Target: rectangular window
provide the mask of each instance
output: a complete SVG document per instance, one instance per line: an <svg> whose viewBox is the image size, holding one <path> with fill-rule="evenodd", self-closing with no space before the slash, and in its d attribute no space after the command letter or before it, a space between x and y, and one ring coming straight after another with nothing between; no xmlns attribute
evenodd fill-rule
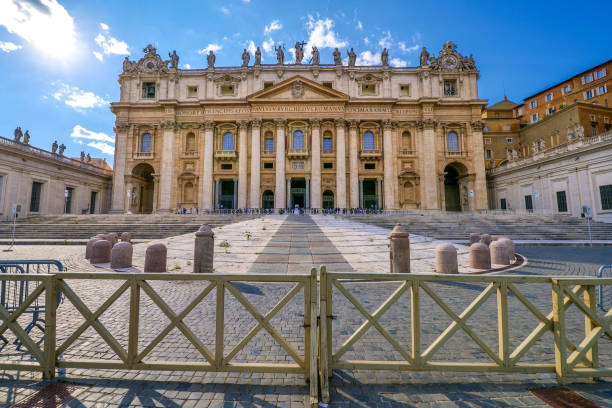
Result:
<svg viewBox="0 0 612 408"><path fill-rule="evenodd" d="M490 131L491 127L490 129L490 126L484 126L483 129L483 131Z"/></svg>
<svg viewBox="0 0 612 408"><path fill-rule="evenodd" d="M333 169L333 163L331 162L324 162L323 164L323 168L326 169Z"/></svg>
<svg viewBox="0 0 612 408"><path fill-rule="evenodd" d="M584 98L585 100L593 98L594 94L593 90L589 90L584 93Z"/></svg>
<svg viewBox="0 0 612 408"><path fill-rule="evenodd" d="M522 116L522 108L518 108L517 111L517 116Z"/></svg>
<svg viewBox="0 0 612 408"><path fill-rule="evenodd" d="M400 96L410 96L410 85L408 84L401 84L400 87Z"/></svg>
<svg viewBox="0 0 612 408"><path fill-rule="evenodd" d="M188 86L188 97L197 97L198 88L195 86Z"/></svg>
<svg viewBox="0 0 612 408"><path fill-rule="evenodd" d="M274 150L274 143L273 138L265 138L264 141L264 151L267 152L273 152Z"/></svg>
<svg viewBox="0 0 612 408"><path fill-rule="evenodd" d="M445 80L444 83L444 96L456 96L458 95L457 86L457 81L455 80Z"/></svg>
<svg viewBox="0 0 612 408"><path fill-rule="evenodd" d="M600 196L601 200L602 210L612 210L612 185L605 185L599 187L600 191Z"/></svg>
<svg viewBox="0 0 612 408"><path fill-rule="evenodd" d="M376 168L376 164L374 163L365 163L364 165L364 169L367 170L375 170Z"/></svg>
<svg viewBox="0 0 612 408"><path fill-rule="evenodd" d="M327 87L331 89L333 89L333 83L331 82L323 82L323 86Z"/></svg>
<svg viewBox="0 0 612 408"><path fill-rule="evenodd" d="M598 79L602 78L606 76L606 69L604 68L596 72L596 79Z"/></svg>
<svg viewBox="0 0 612 408"><path fill-rule="evenodd" d="M537 114L533 114L531 118L531 121L532 123L537 122L538 118L538 114L536 113Z"/></svg>
<svg viewBox="0 0 612 408"><path fill-rule="evenodd" d="M504 130L509 131L511 129L510 125L504 125Z"/></svg>
<svg viewBox="0 0 612 408"><path fill-rule="evenodd" d="M532 109L537 107L537 102L538 101L534 100L530 102L530 108L532 108Z"/></svg>
<svg viewBox="0 0 612 408"><path fill-rule="evenodd" d="M593 74L589 74L587 75L582 77L582 84L587 84L593 81Z"/></svg>
<svg viewBox="0 0 612 408"><path fill-rule="evenodd" d="M532 196L530 195L526 195L524 196L525 204L525 209L528 211L533 211L533 207Z"/></svg>
<svg viewBox="0 0 612 408"><path fill-rule="evenodd" d="M607 86L605 85L598 87L598 95L602 95L606 93L607 93Z"/></svg>
<svg viewBox="0 0 612 408"><path fill-rule="evenodd" d="M264 162L264 169L273 169L274 167L274 166L273 162Z"/></svg>
<svg viewBox="0 0 612 408"><path fill-rule="evenodd" d="M222 85L221 88L221 95L226 96L230 96L234 95L235 91L234 93L235 88L234 85Z"/></svg>
<svg viewBox="0 0 612 408"><path fill-rule="evenodd" d="M73 193L74 189L69 187L65 189L65 211L66 215L71 213L72 201Z"/></svg>
<svg viewBox="0 0 612 408"><path fill-rule="evenodd" d="M324 137L323 140L323 151L326 152L331 152L332 150L332 138L330 137Z"/></svg>
<svg viewBox="0 0 612 408"><path fill-rule="evenodd" d="M597 127L596 125L592 125L592 136L596 136L597 134Z"/></svg>
<svg viewBox="0 0 612 408"><path fill-rule="evenodd" d="M553 107L549 108L546 109L546 114L550 115L555 112L555 108Z"/></svg>
<svg viewBox="0 0 612 408"><path fill-rule="evenodd" d="M558 191L556 192L557 202L558 212L566 212L568 211L567 206L566 192L564 191Z"/></svg>
<svg viewBox="0 0 612 408"><path fill-rule="evenodd" d="M296 162L291 162L291 166L293 170L304 170L305 166L305 162L301 161L294 161Z"/></svg>
<svg viewBox="0 0 612 408"><path fill-rule="evenodd" d="M500 199L500 209L505 210L507 209L507 203L505 198L501 198L503 199Z"/></svg>
<svg viewBox="0 0 612 408"><path fill-rule="evenodd" d="M490 149L486 149L486 158L489 159L492 157L492 151Z"/></svg>
<svg viewBox="0 0 612 408"><path fill-rule="evenodd" d="M142 85L142 98L147 99L154 99L155 97L155 90L156 86L155 82L143 82Z"/></svg>
<svg viewBox="0 0 612 408"><path fill-rule="evenodd" d="M31 195L30 208L30 212L39 212L40 208L41 194L42 190L42 186L43 184L39 182L33 182L32 185Z"/></svg>
<svg viewBox="0 0 612 408"><path fill-rule="evenodd" d="M292 144L294 150L303 150L304 148L304 136L303 132L299 131L297 131L293 133Z"/></svg>
<svg viewBox="0 0 612 408"><path fill-rule="evenodd" d="M271 87L273 84L273 82L264 82L264 89Z"/></svg>
<svg viewBox="0 0 612 408"><path fill-rule="evenodd" d="M571 91L571 87L570 85L566 85L566 86L562 88L562 95L566 95L567 94Z"/></svg>
<svg viewBox="0 0 612 408"><path fill-rule="evenodd" d="M224 170L232 170L232 164L221 164L221 169Z"/></svg>
<svg viewBox="0 0 612 408"><path fill-rule="evenodd" d="M547 102L548 100L548 102L553 100L553 93L549 93L548 95L547 93L546 100Z"/></svg>
<svg viewBox="0 0 612 408"><path fill-rule="evenodd" d="M507 138L505 139L506 143L513 143L513 138Z"/></svg>
<svg viewBox="0 0 612 408"><path fill-rule="evenodd" d="M374 84L363 84L362 87L362 94L365 94L372 95L376 93L376 85Z"/></svg>
<svg viewBox="0 0 612 408"><path fill-rule="evenodd" d="M484 139L484 143L486 144L490 144L492 143L492 139L489 137L485 138Z"/></svg>
<svg viewBox="0 0 612 408"><path fill-rule="evenodd" d="M95 191L91 191L90 200L90 206L89 211L90 209L90 214L95 214L96 212L97 194L97 192Z"/></svg>

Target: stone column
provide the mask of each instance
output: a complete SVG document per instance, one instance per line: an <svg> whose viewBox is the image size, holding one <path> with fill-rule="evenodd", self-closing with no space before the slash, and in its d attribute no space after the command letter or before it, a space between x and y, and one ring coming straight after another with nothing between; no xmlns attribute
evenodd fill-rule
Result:
<svg viewBox="0 0 612 408"><path fill-rule="evenodd" d="M201 127L204 131L204 158L203 173L200 192L201 190L202 194L201 202L202 209L214 209L216 205L215 201L213 198L213 149L214 121L207 121L201 124Z"/></svg>
<svg viewBox="0 0 612 408"><path fill-rule="evenodd" d="M359 181L359 206L360 208L364 208L364 204L363 189L363 182L364 180L360 178Z"/></svg>
<svg viewBox="0 0 612 408"><path fill-rule="evenodd" d="M488 204L486 182L484 151L484 144L482 132L483 123L479 120L478 120L471 123L472 129L472 136L473 158L475 178L474 183L474 210L483 210L488 209Z"/></svg>
<svg viewBox="0 0 612 408"><path fill-rule="evenodd" d="M239 121L239 153L238 162L239 168L238 191L238 196L237 207L235 202L236 208L243 209L247 207L247 172L248 158L247 137L248 121Z"/></svg>
<svg viewBox="0 0 612 408"><path fill-rule="evenodd" d="M235 205L237 204L238 196L238 184L236 178L233 178L233 208L242 208Z"/></svg>
<svg viewBox="0 0 612 408"><path fill-rule="evenodd" d="M337 167L336 176L336 207L344 210L347 206L346 199L346 153L345 130L345 119L336 119L336 163Z"/></svg>
<svg viewBox="0 0 612 408"><path fill-rule="evenodd" d="M261 208L260 193L260 138L261 120L255 120L251 122L251 178L250 195L249 208Z"/></svg>
<svg viewBox="0 0 612 408"><path fill-rule="evenodd" d="M285 129L286 121L281 119L276 121L277 128L276 137L276 156L275 195L275 208L280 209L285 207L286 201L285 178Z"/></svg>
<svg viewBox="0 0 612 408"><path fill-rule="evenodd" d="M307 177L305 179L306 190L305 195L305 208L310 208L310 179L311 178Z"/></svg>
<svg viewBox="0 0 612 408"><path fill-rule="evenodd" d="M158 174L152 174L153 178L153 184L154 182L153 189L153 200L152 213L156 213L159 206L158 204L159 200L160 175ZM143 199L142 194L140 197L140 202L138 203L139 209L138 208L139 212L142 205L141 203Z"/></svg>
<svg viewBox="0 0 612 408"><path fill-rule="evenodd" d="M376 181L377 183L377 195L378 207L379 209L382 208L382 185L380 177L377 177Z"/></svg>
<svg viewBox="0 0 612 408"><path fill-rule="evenodd" d="M423 128L423 151L422 158L423 162L422 189L422 205L423 209L439 209L438 194L438 180L437 175L438 173L436 159L436 139L435 132L436 122L432 119L425 119L419 123Z"/></svg>
<svg viewBox="0 0 612 408"><path fill-rule="evenodd" d="M349 123L349 173L350 207L355 208L359 207L359 196L360 196L358 187L359 179L358 174L359 170L358 163L358 136L357 132L358 126L358 122L352 119Z"/></svg>
<svg viewBox="0 0 612 408"><path fill-rule="evenodd" d="M179 123L172 121L169 121L162 123L163 135L161 159L160 171L159 204L158 213L171 213L171 200L174 170L174 156L175 134L179 128Z"/></svg>
<svg viewBox="0 0 612 408"><path fill-rule="evenodd" d="M384 209L390 209L394 208L394 186L393 161L394 159L392 141L392 129L393 123L389 120L385 120L383 123L383 149L384 171Z"/></svg>
<svg viewBox="0 0 612 408"><path fill-rule="evenodd" d="M213 208L219 208L220 196L220 180L218 179L215 180L214 197L215 195L214 201Z"/></svg>
<svg viewBox="0 0 612 408"><path fill-rule="evenodd" d="M291 177L289 177L288 179L287 177L286 192L286 208L290 208L291 206Z"/></svg>
<svg viewBox="0 0 612 408"><path fill-rule="evenodd" d="M320 127L320 121L316 119L311 120L312 138L312 143L311 148L312 152L311 167L312 184L311 193L311 208L320 209L322 208L321 201L321 167L320 156L321 152Z"/></svg>
<svg viewBox="0 0 612 408"><path fill-rule="evenodd" d="M113 169L112 202L110 212L112 214L121 214L125 212L125 200L126 196L125 185L126 166L127 158L126 152L128 137L128 132L131 125L125 124L117 124L114 130L116 135L115 146L114 164Z"/></svg>

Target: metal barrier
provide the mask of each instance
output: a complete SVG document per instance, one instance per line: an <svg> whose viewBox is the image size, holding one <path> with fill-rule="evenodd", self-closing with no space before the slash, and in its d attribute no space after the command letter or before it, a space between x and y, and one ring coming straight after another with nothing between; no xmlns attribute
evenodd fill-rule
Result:
<svg viewBox="0 0 612 408"><path fill-rule="evenodd" d="M607 312L608 310L612 308L612 287L606 287L603 285L597 285L598 307ZM597 276L599 278L604 278L604 272L606 272L606 278L612 278L612 265L603 265L598 269Z"/></svg>

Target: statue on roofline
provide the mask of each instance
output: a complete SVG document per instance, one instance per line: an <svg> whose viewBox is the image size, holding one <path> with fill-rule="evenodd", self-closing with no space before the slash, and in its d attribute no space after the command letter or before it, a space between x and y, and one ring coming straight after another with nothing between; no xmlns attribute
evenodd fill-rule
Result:
<svg viewBox="0 0 612 408"><path fill-rule="evenodd" d="M341 58L341 54L337 47L334 51L333 53L334 63L337 66L341 66L342 64Z"/></svg>
<svg viewBox="0 0 612 408"><path fill-rule="evenodd" d="M85 161L85 152L83 151L81 151L80 156L80 161L83 162Z"/></svg>
<svg viewBox="0 0 612 408"><path fill-rule="evenodd" d="M59 147L59 155L62 156L63 156L63 154L66 148L66 146L62 143Z"/></svg>
<svg viewBox="0 0 612 408"><path fill-rule="evenodd" d="M279 47L275 47L276 54L277 58L277 64L279 65L283 65L284 63L284 52L281 45L277 46Z"/></svg>
<svg viewBox="0 0 612 408"><path fill-rule="evenodd" d="M356 53L355 53L353 48L351 48L350 51L347 51L348 59L348 66L350 67L354 67L356 63L356 57L357 59Z"/></svg>
<svg viewBox="0 0 612 408"><path fill-rule="evenodd" d="M22 131L20 127L16 127L16 128L14 131L14 141L19 142L21 141L21 137L23 137L23 135Z"/></svg>
<svg viewBox="0 0 612 408"><path fill-rule="evenodd" d="M312 64L315 65L319 65L320 61L320 54L318 48L315 46L313 46L312 51Z"/></svg>
<svg viewBox="0 0 612 408"><path fill-rule="evenodd" d="M216 56L215 56L213 51L211 50L209 50L209 52L207 56L207 60L208 68L214 68L214 65L216 60Z"/></svg>
<svg viewBox="0 0 612 408"><path fill-rule="evenodd" d="M300 42L296 42L295 47L295 64L298 65L302 64L302 60L304 56L303 45L304 44Z"/></svg>
<svg viewBox="0 0 612 408"><path fill-rule="evenodd" d="M52 153L56 154L58 147L57 140L55 140L52 145Z"/></svg>
<svg viewBox="0 0 612 408"><path fill-rule="evenodd" d="M170 62L170 68L177 69L178 67L179 61L179 57L176 52L176 50L173 50L173 52L168 54L171 59Z"/></svg>
<svg viewBox="0 0 612 408"><path fill-rule="evenodd" d="M246 48L245 47L241 56L242 60L242 67L247 67L250 60L250 55Z"/></svg>
<svg viewBox="0 0 612 408"><path fill-rule="evenodd" d="M430 55L425 46L423 46L420 55L420 64L421 66L425 66L428 65Z"/></svg>
<svg viewBox="0 0 612 408"><path fill-rule="evenodd" d="M257 66L261 65L261 51L259 46L258 46L255 52L255 58L254 65Z"/></svg>
<svg viewBox="0 0 612 408"><path fill-rule="evenodd" d="M388 66L389 64L389 56L387 48L384 48L381 54L381 62L383 66Z"/></svg>
<svg viewBox="0 0 612 408"><path fill-rule="evenodd" d="M24 139L23 143L25 144L29 144L30 137L29 130L26 130L26 131L24 135Z"/></svg>

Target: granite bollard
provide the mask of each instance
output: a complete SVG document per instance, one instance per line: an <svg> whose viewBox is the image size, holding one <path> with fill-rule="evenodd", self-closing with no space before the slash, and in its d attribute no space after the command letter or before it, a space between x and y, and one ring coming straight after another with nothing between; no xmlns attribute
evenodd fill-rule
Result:
<svg viewBox="0 0 612 408"><path fill-rule="evenodd" d="M452 244L444 243L437 246L435 250L436 262L435 267L436 273L447 274L457 274L458 272L457 250Z"/></svg>
<svg viewBox="0 0 612 408"><path fill-rule="evenodd" d="M510 239L507 237L503 236L498 238L498 241L502 241L505 242L509 260L512 264L516 259L515 254L515 249L514 242Z"/></svg>
<svg viewBox="0 0 612 408"><path fill-rule="evenodd" d="M470 245L476 242L479 242L480 240L480 234L478 233L470 233L469 236L469 243Z"/></svg>
<svg viewBox="0 0 612 408"><path fill-rule="evenodd" d="M111 250L111 243L106 240L100 240L93 243L92 248L92 254L90 260L90 264L99 264L106 263L110 262Z"/></svg>
<svg viewBox="0 0 612 408"><path fill-rule="evenodd" d="M481 242L478 242L471 245L469 249L470 267L476 269L491 269L491 260L489 248L488 249L487 245Z"/></svg>
<svg viewBox="0 0 612 408"><path fill-rule="evenodd" d="M86 245L85 258L86 259L88 260L91 259L92 255L93 244L98 241L102 239L94 237L89 239Z"/></svg>
<svg viewBox="0 0 612 408"><path fill-rule="evenodd" d="M489 246L492 241L491 235L485 233L480 236L480 242L484 243L485 245Z"/></svg>
<svg viewBox="0 0 612 408"><path fill-rule="evenodd" d="M213 273L214 245L214 232L206 225L202 225L199 230L195 233L194 258L193 273Z"/></svg>
<svg viewBox="0 0 612 408"><path fill-rule="evenodd" d="M390 269L391 273L410 273L410 245L409 234L404 230L402 226L398 224L393 229L390 235Z"/></svg>
<svg viewBox="0 0 612 408"><path fill-rule="evenodd" d="M507 244L505 240L496 240L491 243L489 247L490 251L491 264L504 265L510 265L510 258L508 252L508 248Z"/></svg>
<svg viewBox="0 0 612 408"><path fill-rule="evenodd" d="M132 244L128 242L119 242L112 247L111 254L111 269L117 269L130 268L132 265L132 259L133 251Z"/></svg>
<svg viewBox="0 0 612 408"><path fill-rule="evenodd" d="M122 242L126 242L131 243L131 233L129 232L123 232L121 235L121 240Z"/></svg>
<svg viewBox="0 0 612 408"><path fill-rule="evenodd" d="M157 243L159 244L154 244L147 247L145 254L145 259L144 272L167 272L167 249L165 245L161 243Z"/></svg>

